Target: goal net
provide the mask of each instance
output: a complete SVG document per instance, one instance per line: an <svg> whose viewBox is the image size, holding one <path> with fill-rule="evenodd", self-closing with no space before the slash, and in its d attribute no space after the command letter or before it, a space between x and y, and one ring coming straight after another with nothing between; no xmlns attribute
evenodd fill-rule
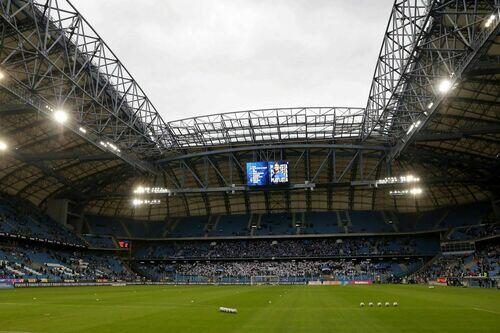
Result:
<svg viewBox="0 0 500 333"><path fill-rule="evenodd" d="M251 281L250 279L251 285L270 285L279 284L280 280L278 276L267 275L265 276L251 276Z"/></svg>

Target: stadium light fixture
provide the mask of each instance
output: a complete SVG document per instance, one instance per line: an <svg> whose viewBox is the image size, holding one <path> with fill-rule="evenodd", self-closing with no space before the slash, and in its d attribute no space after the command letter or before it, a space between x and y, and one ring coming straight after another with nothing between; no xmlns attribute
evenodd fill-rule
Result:
<svg viewBox="0 0 500 333"><path fill-rule="evenodd" d="M1 71L0 72L0 80L4 79L5 78L5 74Z"/></svg>
<svg viewBox="0 0 500 333"><path fill-rule="evenodd" d="M83 127L79 127L79 131L84 134L88 133L87 132L87 130Z"/></svg>
<svg viewBox="0 0 500 333"><path fill-rule="evenodd" d="M107 141L108 142L100 141L99 143L102 147L106 148L111 151L118 153L122 152L121 151L118 146L117 146L111 142Z"/></svg>
<svg viewBox="0 0 500 333"><path fill-rule="evenodd" d="M493 14L486 20L485 25L486 26L484 27L489 28L495 19L496 18L495 14Z"/></svg>
<svg viewBox="0 0 500 333"><path fill-rule="evenodd" d="M118 151L118 147L112 143L110 142L107 143L108 147L110 147L112 150L117 151Z"/></svg>
<svg viewBox="0 0 500 333"><path fill-rule="evenodd" d="M420 126L421 122L422 121L418 120L417 121L410 125L410 126L407 131L407 135L411 133L412 131Z"/></svg>
<svg viewBox="0 0 500 333"><path fill-rule="evenodd" d="M393 190L389 191L389 194L392 196L404 196L409 194L414 195L419 195L423 193L423 190L420 188L410 188L412 189L398 190Z"/></svg>
<svg viewBox="0 0 500 333"><path fill-rule="evenodd" d="M438 90L440 93L445 94L452 88L452 82L448 79L443 79L438 85Z"/></svg>
<svg viewBox="0 0 500 333"><path fill-rule="evenodd" d="M148 205L156 205L161 203L161 200L157 199L138 199L136 198L132 200L132 204L133 206Z"/></svg>
<svg viewBox="0 0 500 333"><path fill-rule="evenodd" d="M393 190L389 191L389 193L391 196L402 196L408 194L408 190Z"/></svg>
<svg viewBox="0 0 500 333"><path fill-rule="evenodd" d="M396 177L388 177L381 179L377 180L376 183L378 185L394 184L415 183L420 182L420 178L415 176L411 174L408 175L407 175Z"/></svg>
<svg viewBox="0 0 500 333"><path fill-rule="evenodd" d="M6 141L5 143L5 141L0 139L0 151L6 151L8 149L8 145Z"/></svg>
<svg viewBox="0 0 500 333"><path fill-rule="evenodd" d="M142 186L138 186L134 191L135 194L141 194L145 193L144 187Z"/></svg>
<svg viewBox="0 0 500 333"><path fill-rule="evenodd" d="M388 177L381 179L376 180L375 183L375 187L378 187L380 185L385 185L406 184L414 184L420 182L420 177L417 177L411 174L408 174L410 175L395 177ZM391 195L400 195L409 194L405 192L407 190L395 190L388 193Z"/></svg>
<svg viewBox="0 0 500 333"><path fill-rule="evenodd" d="M55 110L53 114L53 119L57 122L61 124L63 124L67 122L69 118L69 117L68 113L63 110L58 109L60 110Z"/></svg>
<svg viewBox="0 0 500 333"><path fill-rule="evenodd" d="M133 191L135 195L136 194L163 194L167 193L167 194L171 192L169 189L161 187L149 187L139 186Z"/></svg>
<svg viewBox="0 0 500 333"><path fill-rule="evenodd" d="M423 190L420 188L414 188L410 189L410 194L414 195L418 195L422 194Z"/></svg>

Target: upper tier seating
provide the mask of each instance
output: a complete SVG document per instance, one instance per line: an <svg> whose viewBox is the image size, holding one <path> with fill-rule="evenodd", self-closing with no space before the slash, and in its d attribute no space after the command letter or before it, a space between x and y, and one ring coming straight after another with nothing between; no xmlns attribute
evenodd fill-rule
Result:
<svg viewBox="0 0 500 333"><path fill-rule="evenodd" d="M383 233L443 230L461 226L470 226L480 224L490 208L489 203L480 203L439 209L417 213L399 213L388 211L342 211L320 212L300 212L291 214L281 213L269 214L205 216L175 218L167 221L138 221L108 217L88 216L87 220L89 227L89 233L113 235L118 238L145 238L218 237L253 236L296 235L329 234L362 233Z"/></svg>
<svg viewBox="0 0 500 333"><path fill-rule="evenodd" d="M471 226L459 227L453 229L448 236L448 239L452 241L461 241L481 238L494 236L499 234L500 232L499 224L484 224L480 225L475 225Z"/></svg>
<svg viewBox="0 0 500 333"><path fill-rule="evenodd" d="M194 217L183 218L178 221L176 226L171 233L170 237L201 237L205 235L205 227L207 222L209 218L205 217L196 216Z"/></svg>
<svg viewBox="0 0 500 333"><path fill-rule="evenodd" d="M369 232L394 232L392 225L386 223L383 218L382 214L380 212L366 211L351 211L349 212L351 223L348 231L356 233Z"/></svg>
<svg viewBox="0 0 500 333"><path fill-rule="evenodd" d="M260 223L258 227L254 231L254 235L289 235L294 233L294 229L292 223L292 217L288 214L282 213L280 214L266 214L261 216Z"/></svg>
<svg viewBox="0 0 500 333"><path fill-rule="evenodd" d="M244 236L249 234L249 228L248 228L250 216L248 215L228 215L226 216L220 216L215 228L207 234L210 236Z"/></svg>
<svg viewBox="0 0 500 333"><path fill-rule="evenodd" d="M84 241L72 231L53 220L42 212L36 207L29 202L12 197L0 194L0 233L15 235L20 235L24 236L52 242L57 242L83 246L85 245Z"/></svg>
<svg viewBox="0 0 500 333"><path fill-rule="evenodd" d="M112 249L116 249L117 245L112 236L106 235L98 235L100 236L85 234L87 235L83 235L83 237L87 242L88 243L90 248Z"/></svg>
<svg viewBox="0 0 500 333"><path fill-rule="evenodd" d="M128 231L123 223L118 219L106 217L88 216L86 219L90 234L101 235L113 235L118 238L128 238L132 236Z"/></svg>
<svg viewBox="0 0 500 333"><path fill-rule="evenodd" d="M442 227L447 228L467 226L480 224L482 218L487 212L490 206L486 204L476 204L472 205L466 205L458 206L453 209L449 209L447 214L445 218L440 221L441 222L436 225L437 229Z"/></svg>
<svg viewBox="0 0 500 333"><path fill-rule="evenodd" d="M338 233L342 233L345 231L339 227L338 220L336 212L309 212L304 214L305 215L305 219L302 224L306 227L301 228L301 232L305 234L325 234L332 233L330 234Z"/></svg>

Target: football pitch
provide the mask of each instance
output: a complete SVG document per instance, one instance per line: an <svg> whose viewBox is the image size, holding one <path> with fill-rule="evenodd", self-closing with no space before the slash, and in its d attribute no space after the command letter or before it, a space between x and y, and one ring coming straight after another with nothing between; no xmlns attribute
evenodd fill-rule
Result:
<svg viewBox="0 0 500 333"><path fill-rule="evenodd" d="M433 289L423 286L382 285L378 286L154 286L37 288L0 290L0 333L55 332L234 332L384 332L500 332L500 291L491 289L469 289L450 287L437 287ZM221 313L217 310L220 306L237 308L238 314ZM368 307L369 302L373 302L375 307ZM360 302L364 302L366 306L360 308ZM390 302L390 306L385 308L385 302ZM382 308L376 305L382 301ZM399 302L395 308L392 302Z"/></svg>

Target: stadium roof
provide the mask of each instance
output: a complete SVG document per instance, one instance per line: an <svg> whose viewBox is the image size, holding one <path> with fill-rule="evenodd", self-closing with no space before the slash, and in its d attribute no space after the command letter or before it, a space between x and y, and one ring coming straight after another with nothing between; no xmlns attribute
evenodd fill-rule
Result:
<svg viewBox="0 0 500 333"><path fill-rule="evenodd" d="M67 1L18 1L1 1L0 92L0 139L7 143L8 149L0 154L0 185L3 190L43 205L50 198L68 198L85 211L98 214L131 216L160 219L166 216L217 214L225 213L343 209L388 209L415 210L488 199L498 193L500 153L500 71L499 4L492 1L396 1L384 37L367 104L364 108L334 107L304 107L232 112L165 122L130 73L77 10ZM245 161L279 159L290 159L292 187L279 191L245 189ZM384 177L406 173L419 174L426 190L421 198L395 198L387 195L387 189L372 189L365 183ZM138 184L157 185L175 190L176 195L165 197L160 205L134 209L130 204L132 189ZM63 110L70 118L63 125L53 121L55 112Z"/></svg>

